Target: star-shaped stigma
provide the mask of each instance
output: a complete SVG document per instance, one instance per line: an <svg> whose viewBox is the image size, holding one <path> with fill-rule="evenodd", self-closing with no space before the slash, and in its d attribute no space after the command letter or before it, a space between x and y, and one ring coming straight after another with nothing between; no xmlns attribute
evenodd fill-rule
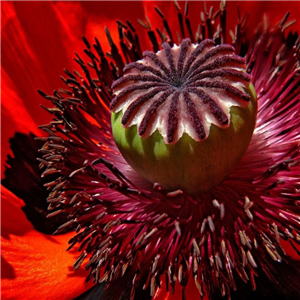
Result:
<svg viewBox="0 0 300 300"><path fill-rule="evenodd" d="M232 46L224 44L215 46L213 40L206 39L199 44L192 44L189 39L184 39L180 45L171 47L168 42L162 43L162 50L155 53L148 51L143 52L143 59L129 64L125 67L123 77L114 82L112 86L115 96L110 106L113 112L123 111L122 122L124 127L137 125L139 136L147 137L158 130L163 137L166 144L176 143L185 132L198 142L208 137L211 124L224 128L230 127L230 106L246 107L250 101L250 97L246 90L250 83L250 77L245 71L245 60L235 54L235 50Z"/></svg>

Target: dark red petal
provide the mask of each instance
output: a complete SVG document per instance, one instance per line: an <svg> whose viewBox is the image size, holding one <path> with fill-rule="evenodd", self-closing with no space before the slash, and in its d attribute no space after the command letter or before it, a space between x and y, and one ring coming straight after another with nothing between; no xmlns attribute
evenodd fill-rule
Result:
<svg viewBox="0 0 300 300"><path fill-rule="evenodd" d="M248 12L249 16L248 21L248 28L254 31L257 26L263 19L264 15L266 15L270 24L274 24L283 18L284 14L288 11L290 12L290 16L289 20L299 20L300 14L300 5L299 1L226 1L227 13L227 31L231 30L234 31L238 15L238 8L241 16ZM179 11L171 1L144 1L145 15L149 18L152 28L158 27L163 32L163 21L153 7L157 6L163 14L169 25L172 29L175 28L172 32L180 31L178 24L177 12ZM197 31L197 26L201 21L199 12L204 10L205 4L207 12L213 7L213 14L220 8L220 1L190 1L188 4L188 14L187 16L190 21L193 32ZM185 2L181 1L178 1L183 17L183 22L185 25ZM299 21L290 28L293 30L299 30ZM186 37L189 37L187 30L185 26L185 31ZM178 42L174 36L175 42Z"/></svg>
<svg viewBox="0 0 300 300"><path fill-rule="evenodd" d="M23 236L29 231L33 229L32 225L28 222L25 215L20 208L24 205L24 202L3 186L1 186L1 236L9 241L11 235Z"/></svg>
<svg viewBox="0 0 300 300"><path fill-rule="evenodd" d="M11 79L9 77L1 65L1 122L2 126L1 135L1 159L3 164L6 160L6 156L11 153L9 145L9 138L13 136L16 131L27 133L32 132L38 135L39 131L35 122L28 112L26 106L23 101L20 97L17 92L17 86L15 82ZM3 175L4 169L2 163L2 167L1 178Z"/></svg>
<svg viewBox="0 0 300 300"><path fill-rule="evenodd" d="M101 300L111 299L118 300L125 300L130 299L130 295L132 283L132 279L127 276L122 277L124 278L120 278L115 282L111 283L106 289L105 287L105 283L99 284L93 287L79 296L73 300L96 300L94 299ZM134 300L151 300L149 289L144 290L141 286L136 289L135 294Z"/></svg>

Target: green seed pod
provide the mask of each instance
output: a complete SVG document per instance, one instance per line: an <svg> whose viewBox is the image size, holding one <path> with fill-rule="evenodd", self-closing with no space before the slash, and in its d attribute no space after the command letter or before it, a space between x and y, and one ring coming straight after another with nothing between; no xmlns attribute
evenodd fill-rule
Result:
<svg viewBox="0 0 300 300"><path fill-rule="evenodd" d="M214 47L209 39L197 46L192 44L187 39L179 46L163 45L163 50L155 54L146 53L144 59L127 67L124 76L112 86L116 95L112 102L112 130L115 141L121 153L132 168L150 182L160 184L162 188L171 191L180 189L189 194L193 194L209 190L220 183L235 169L250 143L256 120L257 108L256 94L248 76L242 67L244 60L234 54L231 46L223 45Z"/></svg>

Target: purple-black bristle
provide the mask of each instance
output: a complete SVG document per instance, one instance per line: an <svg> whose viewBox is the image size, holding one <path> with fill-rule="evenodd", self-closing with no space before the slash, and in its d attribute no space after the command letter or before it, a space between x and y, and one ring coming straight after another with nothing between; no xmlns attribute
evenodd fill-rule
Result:
<svg viewBox="0 0 300 300"><path fill-rule="evenodd" d="M226 83L225 82L217 81L212 82L201 81L196 83L196 84L198 87L211 88L216 89L220 89L230 93L236 96L240 99L242 99L248 102L251 100L250 95L244 92L243 92L237 88Z"/></svg>
<svg viewBox="0 0 300 300"><path fill-rule="evenodd" d="M145 113L143 118L138 128L139 135L141 135L142 136L145 132L149 123L150 119L155 112L156 112L160 105L162 105L168 97L170 95L174 92L173 91L172 89L166 89L168 90L164 91L162 95L155 101L150 106Z"/></svg>
<svg viewBox="0 0 300 300"><path fill-rule="evenodd" d="M204 128L199 116L196 110L196 106L195 104L190 97L188 91L184 91L183 94L185 103L191 117L193 124L195 130L197 135L200 139L201 140L205 139L206 136Z"/></svg>
<svg viewBox="0 0 300 300"><path fill-rule="evenodd" d="M115 109L114 108L123 97L132 92L139 90L147 90L153 87L153 84L139 84L141 85L136 84L136 85L128 87L121 92L117 96L112 99L110 106L111 109Z"/></svg>
<svg viewBox="0 0 300 300"><path fill-rule="evenodd" d="M156 54L150 51L147 51L143 52L144 57L149 57L154 63L160 69L169 77L173 74L170 73L170 71L165 65L157 56Z"/></svg>
<svg viewBox="0 0 300 300"><path fill-rule="evenodd" d="M220 54L220 52L225 52L225 53L229 52L232 54L234 54L234 49L232 46L228 45L218 45L210 50L205 54L203 58L200 59L187 70L183 75L184 78L189 78L191 74L193 74L197 73L197 71L201 70L201 71L206 67L202 65L209 59L218 54ZM199 67L202 66L202 68Z"/></svg>
<svg viewBox="0 0 300 300"><path fill-rule="evenodd" d="M180 76L181 78L184 65L184 60L186 56L187 50L188 52L188 47L190 46L191 42L189 39L184 39L181 44L180 54L179 57L177 65L177 73L179 78Z"/></svg>
<svg viewBox="0 0 300 300"><path fill-rule="evenodd" d="M177 74L177 70L175 70L174 59L173 60L173 55L171 51L171 47L170 47L169 43L163 43L162 46L163 50L165 51L168 62L170 69L171 73L173 74Z"/></svg>
<svg viewBox="0 0 300 300"><path fill-rule="evenodd" d="M149 66L145 66L139 63L135 62L128 65L124 68L124 72L131 69L136 69L140 71L144 71L152 73L157 76L163 78L161 79L167 80L168 78L168 77L158 70L153 68L154 67Z"/></svg>
<svg viewBox="0 0 300 300"><path fill-rule="evenodd" d="M168 120L168 125L167 138L169 143L172 143L174 139L174 138L178 123L178 119L177 114L178 110L177 110L179 95L180 97L180 92L178 91L174 93L171 103L169 111Z"/></svg>
<svg viewBox="0 0 300 300"><path fill-rule="evenodd" d="M190 56L187 61L184 68L183 73L184 75L188 71L192 64L196 59L203 51L206 47L213 47L215 44L213 40L207 40L209 39L202 41L193 51L190 55Z"/></svg>
<svg viewBox="0 0 300 300"><path fill-rule="evenodd" d="M207 94L203 90L195 88L189 88L189 92L192 93L196 94L203 102L204 104L208 104L211 111L214 116L220 121L222 125L225 125L229 123L229 120L225 113L222 110L218 104Z"/></svg>
<svg viewBox="0 0 300 300"><path fill-rule="evenodd" d="M169 91L169 87L167 86L163 86L165 87L161 87L155 88L151 90L147 93L139 97L133 102L130 105L127 109L122 118L122 123L123 125L127 124L128 120L130 119L131 115L135 109L146 101L152 98L159 93L163 92L163 93L167 92L168 89Z"/></svg>
<svg viewBox="0 0 300 300"><path fill-rule="evenodd" d="M205 70L201 73L197 74L192 78L191 82L196 82L199 80L207 78L224 77L235 77L236 80L240 80L249 83L250 81L250 77L247 73L243 73L233 69L225 68L227 69L221 69L205 71Z"/></svg>
<svg viewBox="0 0 300 300"><path fill-rule="evenodd" d="M144 82L153 82L162 84L163 83L168 83L163 81L160 77L148 75L129 75L127 76L121 77L121 78L115 81L112 87L112 88L116 88L124 83L127 83L128 81L139 82L137 83Z"/></svg>

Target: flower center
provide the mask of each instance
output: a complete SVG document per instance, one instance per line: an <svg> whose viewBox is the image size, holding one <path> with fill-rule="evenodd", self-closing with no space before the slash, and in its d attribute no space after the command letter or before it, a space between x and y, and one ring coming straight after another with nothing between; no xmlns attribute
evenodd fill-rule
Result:
<svg viewBox="0 0 300 300"><path fill-rule="evenodd" d="M206 190L217 184L230 172L242 155L249 144L254 127L256 116L256 98L251 88L249 75L245 71L245 60L235 54L232 46L223 44L215 46L213 40L205 40L199 44L192 44L189 39L184 39L180 46L171 46L167 43L163 43L162 50L155 53L146 51L142 60L130 64L125 67L123 77L114 82L112 86L115 96L111 103L113 132L115 140L121 152L130 165L142 175L152 182L159 182L166 189L180 189L197 191ZM200 169L200 174L192 168L186 165L196 164ZM212 163L212 156L219 165ZM234 159L228 159L228 155L232 155ZM228 160L229 165L221 160ZM194 186L191 190L189 181ZM154 175L160 171L162 175ZM189 161L186 156L192 157ZM195 181L194 177L201 178ZM168 160L173 160L172 165Z"/></svg>
<svg viewBox="0 0 300 300"><path fill-rule="evenodd" d="M172 86L178 88L184 87L184 82L181 78L175 77L171 83Z"/></svg>

